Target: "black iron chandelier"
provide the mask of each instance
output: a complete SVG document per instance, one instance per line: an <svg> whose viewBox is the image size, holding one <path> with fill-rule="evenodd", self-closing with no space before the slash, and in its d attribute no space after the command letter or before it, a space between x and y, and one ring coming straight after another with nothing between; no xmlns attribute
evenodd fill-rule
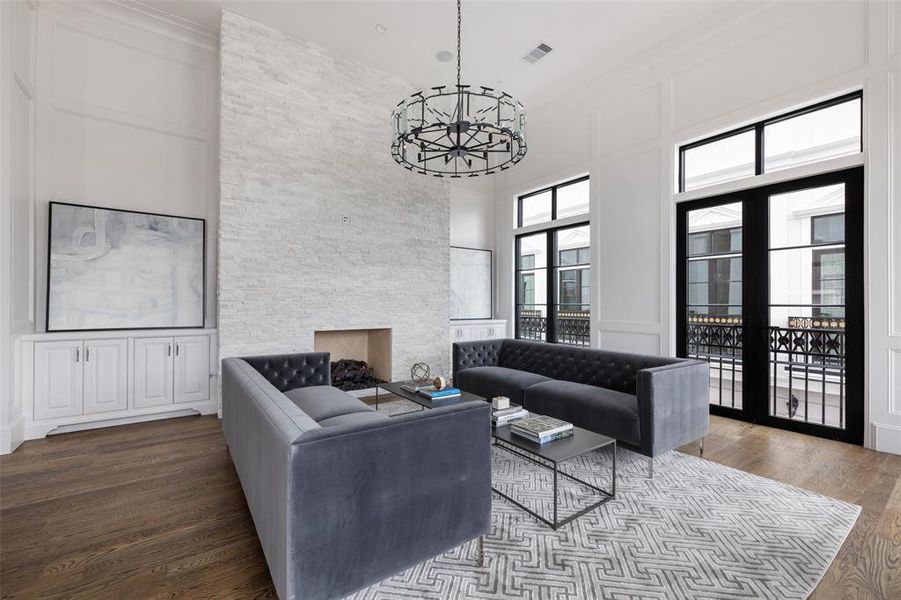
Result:
<svg viewBox="0 0 901 600"><path fill-rule="evenodd" d="M398 103L392 114L393 130L391 152L395 161L409 170L425 175L456 178L491 174L507 169L520 161L526 154L525 128L526 114L522 103L506 93L486 86L475 87L461 84L461 0L457 0L457 84L449 86L444 85L417 92Z"/></svg>

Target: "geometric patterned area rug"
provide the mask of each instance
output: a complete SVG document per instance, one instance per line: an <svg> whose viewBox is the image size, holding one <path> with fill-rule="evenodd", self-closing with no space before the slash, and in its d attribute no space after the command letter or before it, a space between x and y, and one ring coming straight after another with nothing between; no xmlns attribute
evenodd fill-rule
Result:
<svg viewBox="0 0 901 600"><path fill-rule="evenodd" d="M554 531L494 493L491 530L484 540L485 567L477 567L475 543L464 545L355 594L353 599L496 599L573 600L578 599L805 598L814 590L860 514L860 507L674 451L655 459L653 480L647 478L647 458L622 448L617 451L617 498ZM552 472L503 450L493 448L493 485L545 516L552 512ZM608 490L610 481L610 448L562 463L560 469ZM596 500L588 489L561 476L559 494L561 519ZM381 405L392 413L400 407Z"/></svg>

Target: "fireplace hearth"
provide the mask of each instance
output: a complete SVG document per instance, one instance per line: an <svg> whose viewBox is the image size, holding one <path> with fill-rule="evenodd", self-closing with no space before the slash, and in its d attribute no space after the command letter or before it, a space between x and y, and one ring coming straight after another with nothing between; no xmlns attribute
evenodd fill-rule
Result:
<svg viewBox="0 0 901 600"><path fill-rule="evenodd" d="M373 388L378 384L385 382L375 376L375 371L366 361L351 359L342 359L330 363L331 377L332 385L343 391L352 391Z"/></svg>

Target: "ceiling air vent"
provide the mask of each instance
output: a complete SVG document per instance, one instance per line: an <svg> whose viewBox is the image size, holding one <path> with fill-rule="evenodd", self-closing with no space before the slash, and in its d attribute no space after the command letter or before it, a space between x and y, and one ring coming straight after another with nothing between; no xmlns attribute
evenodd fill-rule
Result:
<svg viewBox="0 0 901 600"><path fill-rule="evenodd" d="M549 53L553 50L548 44L541 43L524 56L522 59L529 63L534 63L545 57Z"/></svg>

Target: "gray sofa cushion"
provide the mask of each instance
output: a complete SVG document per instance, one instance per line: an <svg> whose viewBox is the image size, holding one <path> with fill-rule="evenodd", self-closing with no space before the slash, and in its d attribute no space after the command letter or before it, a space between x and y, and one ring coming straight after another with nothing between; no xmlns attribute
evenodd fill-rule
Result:
<svg viewBox="0 0 901 600"><path fill-rule="evenodd" d="M525 390L524 407L529 411L558 418L572 423L580 427L605 435L635 446L640 445L640 434L638 405L636 396L604 388L583 384L564 381L547 381L531 386Z"/></svg>
<svg viewBox="0 0 901 600"><path fill-rule="evenodd" d="M331 418L352 413L365 412L374 412L374 410L358 399L332 386L310 386L290 390L284 393L287 397L312 419L318 423Z"/></svg>
<svg viewBox="0 0 901 600"><path fill-rule="evenodd" d="M523 404L523 391L530 386L542 382L551 381L550 378L537 374L508 368L493 366L485 366L481 367L472 367L455 373L455 386L488 399L500 395L509 397L513 403Z"/></svg>
<svg viewBox="0 0 901 600"><path fill-rule="evenodd" d="M364 411L349 413L324 419L317 423L322 427L333 427L343 425L351 425L383 420L389 420L388 416L372 410Z"/></svg>

